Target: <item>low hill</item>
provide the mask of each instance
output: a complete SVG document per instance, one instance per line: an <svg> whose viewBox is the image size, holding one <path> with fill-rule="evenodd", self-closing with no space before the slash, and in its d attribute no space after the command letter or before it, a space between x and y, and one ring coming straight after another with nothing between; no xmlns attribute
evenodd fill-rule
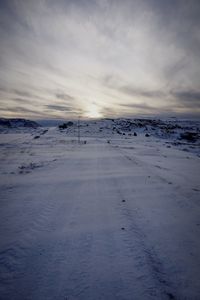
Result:
<svg viewBox="0 0 200 300"><path fill-rule="evenodd" d="M0 127L3 128L7 129L8 128L37 128L41 126L37 123L37 122L25 119L19 118L8 118L10 119L4 118L0 118Z"/></svg>

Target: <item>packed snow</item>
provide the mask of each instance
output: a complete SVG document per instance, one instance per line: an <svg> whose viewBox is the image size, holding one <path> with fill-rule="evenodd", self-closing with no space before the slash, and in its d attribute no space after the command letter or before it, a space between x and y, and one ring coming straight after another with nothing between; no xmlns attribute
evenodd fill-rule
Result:
<svg viewBox="0 0 200 300"><path fill-rule="evenodd" d="M132 120L122 119L108 120L80 121L80 128L75 121L65 123L58 127L41 127L34 124L25 126L17 126L18 120L10 126L0 123L0 130L0 190L1 194L0 209L0 299L63 300L137 300L166 299L197 300L200 296L200 157L199 122L187 120L160 120L138 119ZM80 129L80 144L77 136Z"/></svg>

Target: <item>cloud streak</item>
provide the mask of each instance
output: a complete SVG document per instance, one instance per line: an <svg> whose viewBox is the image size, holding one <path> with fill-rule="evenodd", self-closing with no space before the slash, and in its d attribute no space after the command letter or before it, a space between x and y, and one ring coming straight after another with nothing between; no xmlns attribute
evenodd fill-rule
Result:
<svg viewBox="0 0 200 300"><path fill-rule="evenodd" d="M47 110L59 111L66 112L70 112L74 110L70 107L59 105L46 105L45 108L49 109Z"/></svg>

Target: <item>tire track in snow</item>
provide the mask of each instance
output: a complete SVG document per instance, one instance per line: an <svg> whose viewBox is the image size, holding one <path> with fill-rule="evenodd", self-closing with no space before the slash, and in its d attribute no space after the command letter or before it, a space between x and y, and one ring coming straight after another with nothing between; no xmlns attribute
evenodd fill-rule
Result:
<svg viewBox="0 0 200 300"><path fill-rule="evenodd" d="M107 263L112 270L112 274L113 280L109 279L111 284L110 291L107 286L106 294L108 299L134 299L154 299L169 299L160 289L157 282L154 278L152 279L151 268L149 268L149 262L147 261L145 252L141 245L139 237L127 236L127 227L123 232L119 226L116 231L110 233L112 234L103 237L104 243L104 247L100 246L100 254L104 253L106 258ZM114 175L109 181L108 180L102 182L102 186L104 186L104 191L102 191L102 199L106 197L108 186L111 188L114 194L107 204L107 208L111 214L112 222L117 222L118 225L121 219L121 224L127 224L127 217L124 221L124 215L120 208L119 210L118 204L123 198L123 197L119 188L120 182L116 180ZM113 171L113 175L117 173L118 169L116 166L121 162L109 158L106 164L99 163L100 171L106 173L111 170ZM101 297L103 292L99 290L98 294L100 298L98 299L106 299L105 297ZM110 258L108 255L111 250L112 255ZM105 148L101 151L111 151ZM95 249L95 255L97 255L97 251ZM118 203L116 205L116 198ZM114 213L111 210L111 206ZM109 223L107 227L109 228ZM105 281L104 284L106 286Z"/></svg>
<svg viewBox="0 0 200 300"><path fill-rule="evenodd" d="M147 237L144 232L139 226L137 221L139 212L137 206L135 210L131 210L128 204L129 199L122 191L120 187L121 183L118 178L114 177L115 185L120 197L121 201L119 208L123 216L122 219L124 219L124 224L128 224L124 233L125 237L124 240L126 244L134 254L137 247L138 253L137 258L139 267L147 266L152 277L155 282L155 286L149 292L151 296L158 297L157 290L159 290L159 294L161 291L161 299L166 296L166 299L178 299L175 295L172 283L170 281L164 271L164 267L161 261L156 253L153 248L147 245ZM122 150L117 147L116 150L121 153L121 157L123 160L126 159L125 164L127 160L132 162L135 166L140 168L140 166L136 159L134 159L126 154L124 154ZM144 277L140 278L144 280ZM136 170L133 172L137 172ZM146 175L143 176L146 177Z"/></svg>
<svg viewBox="0 0 200 300"><path fill-rule="evenodd" d="M161 261L156 253L152 247L147 246L147 237L141 229L137 224L135 220L137 219L137 212L132 215L129 208L127 206L122 208L122 211L125 218L125 222L129 221L126 233L127 237L126 242L132 250L132 244L131 240L133 239L139 246L140 251L145 254L143 255L145 256L139 255L139 265L147 264L151 274L155 281L155 286L152 291L153 295L156 295L156 289L160 290L162 294L167 296L171 299L177 299L172 291L173 290L172 285L168 279L166 279L167 275L165 274L163 265Z"/></svg>

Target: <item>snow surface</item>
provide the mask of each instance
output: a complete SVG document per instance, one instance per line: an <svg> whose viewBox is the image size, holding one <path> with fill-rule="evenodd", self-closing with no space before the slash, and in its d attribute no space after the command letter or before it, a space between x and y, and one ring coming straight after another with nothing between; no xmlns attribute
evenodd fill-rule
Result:
<svg viewBox="0 0 200 300"><path fill-rule="evenodd" d="M26 299L91 300L96 299L101 300L192 299L200 299L200 186L199 181L200 169L198 144L192 149L189 142L181 148L174 143L174 138L167 139L152 133L147 137L142 129L132 128L138 135L113 133L113 121L107 121L84 123L81 128L81 144L77 144L77 129L75 125L64 131L53 127L46 130L40 128L28 131L13 130L0 134L1 167L0 172L0 187L1 191L0 212L0 299ZM187 146L187 151L181 151Z"/></svg>

